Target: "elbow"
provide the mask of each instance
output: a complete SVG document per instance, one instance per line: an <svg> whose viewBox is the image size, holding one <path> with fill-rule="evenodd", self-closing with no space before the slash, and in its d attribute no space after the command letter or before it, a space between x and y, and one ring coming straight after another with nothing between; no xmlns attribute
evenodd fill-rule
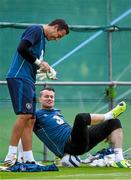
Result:
<svg viewBox="0 0 131 180"><path fill-rule="evenodd" d="M28 46L27 42L23 40L24 41L21 41L17 49L18 53L21 55L25 54L28 50L29 47Z"/></svg>
<svg viewBox="0 0 131 180"><path fill-rule="evenodd" d="M18 52L21 56L23 54L24 50L20 45L19 45L17 49Z"/></svg>

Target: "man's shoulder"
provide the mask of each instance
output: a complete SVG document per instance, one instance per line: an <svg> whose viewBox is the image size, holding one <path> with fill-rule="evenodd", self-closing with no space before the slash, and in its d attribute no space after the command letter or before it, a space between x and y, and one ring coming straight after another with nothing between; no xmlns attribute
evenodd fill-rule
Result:
<svg viewBox="0 0 131 180"><path fill-rule="evenodd" d="M36 34L36 32L40 34L43 34L43 29L42 25L37 25L33 24L35 25L31 25L27 27L23 34L27 34L34 33L35 32Z"/></svg>
<svg viewBox="0 0 131 180"><path fill-rule="evenodd" d="M28 25L27 29L35 29L33 28L38 29L42 29L43 26L38 24L34 24L29 26Z"/></svg>

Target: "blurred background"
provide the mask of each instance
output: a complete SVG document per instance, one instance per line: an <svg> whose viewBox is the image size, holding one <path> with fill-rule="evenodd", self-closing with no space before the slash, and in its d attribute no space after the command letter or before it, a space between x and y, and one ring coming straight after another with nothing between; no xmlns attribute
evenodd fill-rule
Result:
<svg viewBox="0 0 131 180"><path fill-rule="evenodd" d="M125 82L125 85L117 85L113 86L105 85L75 85L77 86L69 85L56 85L52 86L56 89L56 107L61 109L67 121L72 125L75 117L78 112L92 112L103 113L107 111L118 102L124 99L127 103L127 110L120 118L122 122L124 133L124 143L123 145L124 151L128 150L131 146L130 139L131 133L130 129L131 113L131 88L130 84L131 72L131 28L130 24L131 20L131 0L66 0L68 1L60 0L0 0L0 82L5 81L6 74L10 65L21 35L25 28L24 24L46 24L57 18L61 18L66 20L70 27L70 34L57 42L46 42L46 50L45 59L52 65L63 58L63 60L54 67L58 73L58 78L57 82L109 82L116 81ZM10 98L6 84L1 83L0 86L0 161L3 161L7 151L12 128L16 118L12 108ZM36 160L44 160L43 150L44 145L34 136L33 139L33 150ZM103 142L97 147L92 150L92 152L108 145ZM47 154L48 160L52 160L55 156L48 151ZM37 97L39 96L39 92L43 85L40 85L35 87L37 88ZM37 103L37 109L41 106ZM20 24L18 28L17 24Z"/></svg>

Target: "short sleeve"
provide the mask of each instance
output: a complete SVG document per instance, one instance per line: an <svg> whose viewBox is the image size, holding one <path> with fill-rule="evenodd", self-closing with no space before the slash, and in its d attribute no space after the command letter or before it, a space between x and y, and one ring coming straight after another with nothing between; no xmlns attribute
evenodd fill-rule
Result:
<svg viewBox="0 0 131 180"><path fill-rule="evenodd" d="M33 45L39 41L40 41L42 34L42 26L38 26L34 25L35 26L30 26L26 29L21 38L23 40L29 40L27 41L31 42L32 46Z"/></svg>

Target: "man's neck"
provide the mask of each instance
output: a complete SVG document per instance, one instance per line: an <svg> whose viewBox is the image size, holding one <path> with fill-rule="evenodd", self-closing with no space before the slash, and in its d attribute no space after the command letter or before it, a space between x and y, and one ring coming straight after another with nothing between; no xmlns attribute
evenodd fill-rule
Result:
<svg viewBox="0 0 131 180"><path fill-rule="evenodd" d="M42 107L42 109L47 110L52 110L54 108L52 107L50 108L46 107Z"/></svg>
<svg viewBox="0 0 131 180"><path fill-rule="evenodd" d="M48 27L48 25L43 25L43 29L45 36L47 35Z"/></svg>

